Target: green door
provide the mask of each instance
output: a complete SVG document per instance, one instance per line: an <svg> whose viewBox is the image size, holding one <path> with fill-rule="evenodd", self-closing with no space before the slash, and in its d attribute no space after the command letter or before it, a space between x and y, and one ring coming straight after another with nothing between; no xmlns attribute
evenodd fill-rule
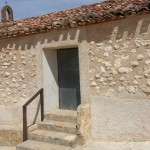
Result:
<svg viewBox="0 0 150 150"><path fill-rule="evenodd" d="M77 108L80 104L80 91L79 74L79 62L78 53L78 49L64 49L62 50L58 50L57 55L58 53L58 71L59 87L59 91L60 109L76 110Z"/></svg>

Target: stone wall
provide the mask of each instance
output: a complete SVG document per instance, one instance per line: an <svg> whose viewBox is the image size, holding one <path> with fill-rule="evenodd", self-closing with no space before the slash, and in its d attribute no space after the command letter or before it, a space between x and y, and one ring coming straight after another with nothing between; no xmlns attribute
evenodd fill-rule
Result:
<svg viewBox="0 0 150 150"><path fill-rule="evenodd" d="M91 129L92 138L109 141L134 140L138 141L145 140L150 140L149 118L150 114L150 103L149 99L150 89L150 41L149 36L150 30L149 26L150 22L149 15L145 15L143 16L132 16L127 18L127 19L93 25L61 31L52 31L47 33L28 36L26 37L5 39L0 41L0 96L0 107L2 115L0 117L1 125L18 124L22 124L22 105L27 101L30 96L34 94L37 89L42 87L46 88L43 83L43 78L45 78L43 71L44 66L42 58L43 56L43 50L48 51L66 48L71 48L78 47L79 51L80 84L81 96L81 105L88 104L89 108L88 115L87 117L85 111L81 117L85 120L77 120L81 123L81 127L80 133L83 133L87 137L91 137L89 133ZM58 101L53 96L49 96L48 89L45 94L45 107L54 109L59 106ZM28 111L29 120L33 120L36 115L38 103L32 104L30 111ZM53 72L52 67L48 66L44 69L50 69L51 73L51 77L57 84L57 77ZM85 123L87 125L85 130L83 129ZM51 85L51 81L47 80Z"/></svg>
<svg viewBox="0 0 150 150"><path fill-rule="evenodd" d="M0 57L0 108L1 112L0 121L0 145L9 146L14 146L22 142L22 105L36 92L38 87L37 76L37 54L35 49L24 49L22 50L18 48L12 47L10 48L6 41L4 42L5 41L1 42ZM30 121L30 124L34 120L37 109L37 101L32 104L28 110L28 124ZM8 42L9 44L9 39Z"/></svg>
<svg viewBox="0 0 150 150"><path fill-rule="evenodd" d="M95 29L95 39L94 35L89 42L89 63L90 67L89 71L90 77L91 110L92 128L92 137L98 140L105 141L143 141L150 140L150 130L149 126L150 120L150 100L150 47L150 25L149 27L150 22L149 15L142 16L132 16L126 19L102 24Z"/></svg>
<svg viewBox="0 0 150 150"><path fill-rule="evenodd" d="M0 122L1 132L5 134L0 135L0 145L14 145L22 140L21 136L22 130L22 106L39 88L44 87L44 107L45 112L49 112L51 110L59 108L59 104L57 91L59 90L58 87L57 62L57 54L57 49L78 48L79 50L80 85L81 93L81 104L89 103L90 99L89 93L90 89L89 83L88 64L88 43L86 40L86 36L85 27L81 29L73 29L61 31L62 30L48 32L43 34L39 34L21 37L17 37L0 40L0 72L1 76L0 81L0 113L3 115L0 115ZM38 99L33 103L31 103L27 110L27 117L29 125L35 121L37 122L40 117L38 117L40 110ZM6 141L6 138L10 136L12 132L13 130L18 137L11 139L13 140ZM9 124L13 125L13 129L9 130ZM6 125L8 128L5 128ZM55 87L52 85L56 85Z"/></svg>
<svg viewBox="0 0 150 150"><path fill-rule="evenodd" d="M37 86L36 69L36 54L34 50L27 50L21 51L10 48L3 48L0 52L0 73L1 77L0 80L0 105L11 105L11 106L15 104L15 105L23 102L24 104L25 99L31 95L37 90Z"/></svg>
<svg viewBox="0 0 150 150"><path fill-rule="evenodd" d="M150 40L149 35L148 33L134 37L133 38L127 35L127 36L118 40L114 37L118 34L118 29L116 28L113 33L114 34L111 38L114 40L104 41L97 43L93 41L90 44L89 53L90 67L89 74L90 72L91 90L91 94L92 96L99 95L110 95L110 94L118 96L124 97L124 95L134 95L142 97L147 97L150 93Z"/></svg>

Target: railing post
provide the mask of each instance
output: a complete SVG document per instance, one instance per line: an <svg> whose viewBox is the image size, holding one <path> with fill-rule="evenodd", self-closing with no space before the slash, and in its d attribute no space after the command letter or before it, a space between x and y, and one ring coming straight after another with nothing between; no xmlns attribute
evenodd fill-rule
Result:
<svg viewBox="0 0 150 150"><path fill-rule="evenodd" d="M27 111L26 107L23 107L23 141L26 141L27 139L27 133L28 135L27 130Z"/></svg>
<svg viewBox="0 0 150 150"><path fill-rule="evenodd" d="M40 94L41 107L41 121L45 120L44 119L44 99L43 88Z"/></svg>
<svg viewBox="0 0 150 150"><path fill-rule="evenodd" d="M39 96L40 93L40 97L41 109L41 121L45 120L44 119L44 99L43 88L41 88L36 94L29 99L30 100L26 102L23 106L23 141L29 140L28 139L28 132L27 117L27 106L38 96Z"/></svg>

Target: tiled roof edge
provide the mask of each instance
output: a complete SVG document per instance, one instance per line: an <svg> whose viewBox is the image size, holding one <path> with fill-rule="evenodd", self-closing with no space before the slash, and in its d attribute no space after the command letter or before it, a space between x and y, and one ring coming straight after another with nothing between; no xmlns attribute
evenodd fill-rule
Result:
<svg viewBox="0 0 150 150"><path fill-rule="evenodd" d="M48 32L48 31L61 29L76 28L76 27L105 22L120 19L126 18L128 16L138 14L145 14L150 13L150 1L148 0L109 0L102 2L91 5L83 6L77 8L73 8L73 9L56 12L41 16L24 19L11 22L4 23L0 22L0 39L4 39L5 38L22 36L35 34Z"/></svg>

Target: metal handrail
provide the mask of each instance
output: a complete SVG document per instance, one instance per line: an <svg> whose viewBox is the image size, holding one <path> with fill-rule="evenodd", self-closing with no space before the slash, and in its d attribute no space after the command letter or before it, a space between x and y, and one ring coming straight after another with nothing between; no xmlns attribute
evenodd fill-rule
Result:
<svg viewBox="0 0 150 150"><path fill-rule="evenodd" d="M44 97L43 93L44 89L42 88L35 94L33 95L35 96L33 96L24 104L22 108L23 108L23 141L26 141L28 138L28 133L27 118L27 107L40 93L40 97L41 109L41 121L45 120L44 119Z"/></svg>

